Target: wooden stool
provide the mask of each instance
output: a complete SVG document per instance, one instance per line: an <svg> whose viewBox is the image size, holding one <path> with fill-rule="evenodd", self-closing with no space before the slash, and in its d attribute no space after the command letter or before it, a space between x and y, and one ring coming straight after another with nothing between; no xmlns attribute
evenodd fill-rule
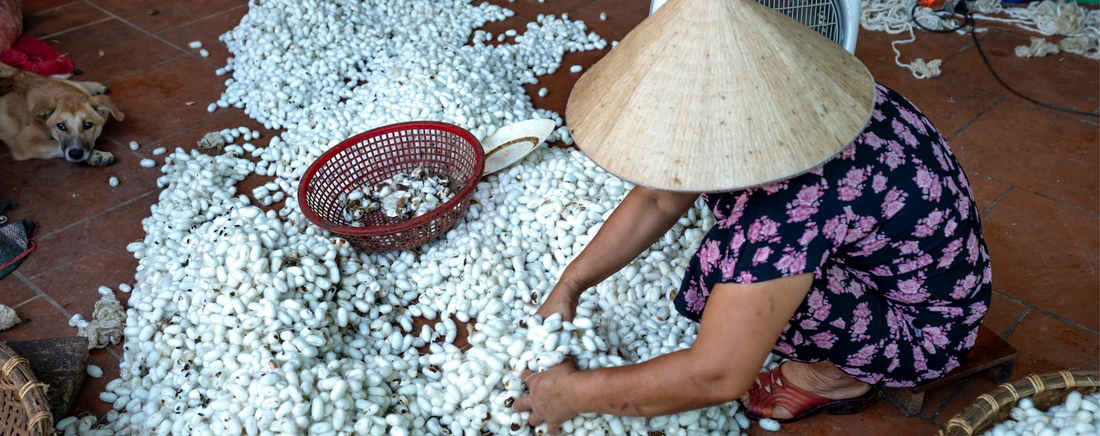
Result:
<svg viewBox="0 0 1100 436"><path fill-rule="evenodd" d="M1013 362L1018 356L1018 351L985 326L981 324L974 346L959 367L955 369L942 378L913 387L897 388L881 387L880 391L883 397L896 406L907 416L917 415L921 410L925 392L933 388L946 384L956 382L980 371L984 371L999 384L1007 381L1012 371Z"/></svg>

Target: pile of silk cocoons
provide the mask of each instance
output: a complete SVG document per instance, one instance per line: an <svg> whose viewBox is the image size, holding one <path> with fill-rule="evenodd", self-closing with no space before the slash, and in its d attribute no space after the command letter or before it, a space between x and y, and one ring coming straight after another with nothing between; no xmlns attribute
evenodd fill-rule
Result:
<svg viewBox="0 0 1100 436"><path fill-rule="evenodd" d="M675 313L671 301L691 256L715 221L700 199L655 245L581 298L573 321L533 315L566 266L583 249L632 186L604 172L578 151L541 147L523 161L478 183L468 212L446 233L415 250L376 253L355 250L348 242L307 222L298 205L296 187L303 172L322 153L353 134L393 122L424 119L456 123L483 137L506 123L534 118L562 119L557 114L532 107L521 86L557 69L565 52L594 49L605 44L581 23L541 16L510 44L486 47L483 37L465 45L474 27L513 15L497 6L422 0L351 2L332 0L252 2L240 25L222 37L232 55L223 102L238 106L269 127L287 130L256 151L257 163L233 153L214 155L177 149L164 157L158 202L142 222L146 237L125 247L140 261L126 310L120 377L110 381L100 398L113 408L95 428L85 420L64 419L66 435L421 435L546 435L545 423L533 429L510 405L526 391L519 375L526 369L546 369L572 354L582 370L636 363L691 346L698 326ZM563 424L565 432L581 436L663 433L667 435L710 434L738 435L750 422L733 402L710 408L654 418L585 414ZM252 173L275 178L249 195L237 192L237 184ZM467 333L469 346L461 350L454 344L459 332ZM566 139L568 130L559 129L550 140ZM286 200L267 212L254 204L270 205ZM417 327L417 317L435 323Z"/></svg>
<svg viewBox="0 0 1100 436"><path fill-rule="evenodd" d="M100 398L113 404L105 428L117 434L479 434L517 434L530 432L526 416L509 408L524 389L519 377L524 369L544 370L572 354L582 370L639 362L692 345L697 325L674 313L668 292L677 289L689 256L713 221L701 201L656 244L623 270L584 295L572 322L532 315L565 266L593 236L630 186L601 171L578 151L543 148L521 164L481 182L467 215L442 237L412 251L373 253L355 251L344 239L323 233L305 221L292 198L280 212L264 212L233 189L255 164L236 157L178 150L167 158L165 188L144 222L147 237L126 247L139 259L138 280L129 299L121 377L110 382ZM583 414L563 426L573 434L643 434L657 429L671 435L698 432L736 434L749 424L733 402L718 407L652 419ZM462 351L453 344L460 329L468 329L470 347ZM414 316L442 322L414 329Z"/></svg>
<svg viewBox="0 0 1100 436"><path fill-rule="evenodd" d="M1061 436L1096 435L1100 426L1100 391L1086 396L1075 390L1069 393L1062 404L1051 406L1045 413L1035 407L1034 402L1028 397L1020 399L1010 412L1011 419L997 424L981 435L986 436Z"/></svg>
<svg viewBox="0 0 1100 436"><path fill-rule="evenodd" d="M457 184L448 177L437 175L421 166L408 173L400 173L371 186L354 190L347 194L341 194L338 199L344 208L343 220L354 227L361 227L363 218L381 209L385 216L405 220L426 214L452 198Z"/></svg>

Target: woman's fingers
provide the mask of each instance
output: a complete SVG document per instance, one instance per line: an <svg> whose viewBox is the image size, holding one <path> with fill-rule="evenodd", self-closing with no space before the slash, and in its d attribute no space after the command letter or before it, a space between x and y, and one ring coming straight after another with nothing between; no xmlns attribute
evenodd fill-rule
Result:
<svg viewBox="0 0 1100 436"><path fill-rule="evenodd" d="M521 375L523 381L528 388L528 394L514 401L512 408L518 412L529 412L528 421L531 426L537 426L546 421L550 435L560 434L562 423L576 416L576 412L571 409L567 400L561 396L562 385L568 381L564 378L577 371L575 363L572 357L566 357L562 363L540 373L536 373L530 370L524 370Z"/></svg>
<svg viewBox="0 0 1100 436"><path fill-rule="evenodd" d="M540 414L536 410L532 410L529 416L528 423L533 427L537 426L543 422L544 420Z"/></svg>
<svg viewBox="0 0 1100 436"><path fill-rule="evenodd" d="M554 313L559 313L562 317L562 321L572 321L575 315L576 307L576 302L565 295L565 291L557 291L550 294L545 301L536 312L537 315L541 315L544 319Z"/></svg>
<svg viewBox="0 0 1100 436"><path fill-rule="evenodd" d="M547 429L550 435L557 435L561 433L561 423L551 422L553 421L547 421L541 414L534 410L532 410L528 420L529 424L533 427L536 427L544 422L547 424Z"/></svg>
<svg viewBox="0 0 1100 436"><path fill-rule="evenodd" d="M512 407L515 411L520 412L528 411L532 409L532 405L528 403L530 403L530 396L524 396L519 398L514 401Z"/></svg>
<svg viewBox="0 0 1100 436"><path fill-rule="evenodd" d="M523 411L533 410L532 398L530 394L529 394L515 400L513 403L513 409L519 412L525 412ZM528 383L531 376L537 374L526 368L521 375L521 381L524 383ZM530 384L528 384L529 388L530 393Z"/></svg>

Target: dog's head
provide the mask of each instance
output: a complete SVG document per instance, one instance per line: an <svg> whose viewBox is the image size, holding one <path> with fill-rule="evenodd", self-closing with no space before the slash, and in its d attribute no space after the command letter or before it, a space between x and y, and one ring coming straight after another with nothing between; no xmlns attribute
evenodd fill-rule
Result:
<svg viewBox="0 0 1100 436"><path fill-rule="evenodd" d="M121 121L125 116L106 95L90 96L79 93L70 93L59 96L53 100L41 102L34 110L35 122L54 139L58 142L64 157L71 162L82 162L89 157L109 115Z"/></svg>

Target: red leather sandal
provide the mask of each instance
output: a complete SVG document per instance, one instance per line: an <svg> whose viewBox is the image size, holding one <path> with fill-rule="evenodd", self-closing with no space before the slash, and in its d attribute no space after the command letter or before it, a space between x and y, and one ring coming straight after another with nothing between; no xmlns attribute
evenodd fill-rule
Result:
<svg viewBox="0 0 1100 436"><path fill-rule="evenodd" d="M794 421L823 411L831 415L855 414L864 410L875 396L876 391L873 387L864 394L855 398L836 400L825 398L805 391L790 384L783 374L780 365L768 372L759 374L755 383L749 390L744 412L748 417L756 419L769 418L782 423ZM770 417L776 406L783 406L793 417L788 419L779 419Z"/></svg>

